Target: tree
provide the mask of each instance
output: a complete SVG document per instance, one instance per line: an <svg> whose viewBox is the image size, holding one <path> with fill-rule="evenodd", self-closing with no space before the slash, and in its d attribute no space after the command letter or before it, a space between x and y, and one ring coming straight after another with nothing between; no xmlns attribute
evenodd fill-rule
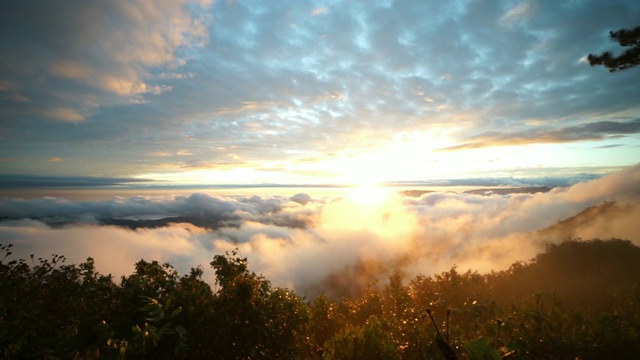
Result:
<svg viewBox="0 0 640 360"><path fill-rule="evenodd" d="M618 70L624 70L640 64L640 26L633 29L621 29L617 31L611 31L610 36L612 40L618 42L622 47L628 48L620 55L615 57L609 52L605 52L599 55L589 54L587 58L591 66L599 65L603 65L608 68L610 72L614 72Z"/></svg>
<svg viewBox="0 0 640 360"><path fill-rule="evenodd" d="M210 264L216 273L216 284L220 288L215 292L213 306L214 310L213 327L211 334L211 359L292 359L303 358L310 353L311 348L307 342L310 317L308 308L301 298L290 290L272 287L270 281L263 276L249 271L247 258L239 257L237 250L223 255L216 255Z"/></svg>
<svg viewBox="0 0 640 360"><path fill-rule="evenodd" d="M30 263L22 259L6 261L11 254L11 245L0 245L0 270L0 358L4 359L81 358L93 356L99 352L98 333L94 327L104 319L109 319L111 314L116 310L114 295L117 289L110 276L102 275L95 271L93 259L89 258L79 265L66 265L64 256L53 254L51 259L35 258L31 256Z"/></svg>

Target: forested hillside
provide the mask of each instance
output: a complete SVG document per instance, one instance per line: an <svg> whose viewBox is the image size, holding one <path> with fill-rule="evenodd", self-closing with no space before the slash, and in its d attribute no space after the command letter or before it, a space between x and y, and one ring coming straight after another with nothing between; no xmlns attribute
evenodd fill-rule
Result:
<svg viewBox="0 0 640 360"><path fill-rule="evenodd" d="M527 262L516 263L505 271L484 274L452 270L432 276L420 275L409 279L398 271L385 282L368 284L362 293L349 297L333 298L323 295L305 300L290 290L274 287L268 279L251 271L246 258L235 252L215 256L210 264L217 276L214 288L202 280L203 268L196 267L182 276L169 264L141 260L135 264L135 273L117 280L97 272L92 259L80 264L66 264L64 256L54 255L48 259L13 259L10 245L1 245L0 278L0 358L8 359L74 358L79 359L195 359L483 359L605 359L633 359L640 353L640 248L626 240L575 240L548 245L546 251Z"/></svg>

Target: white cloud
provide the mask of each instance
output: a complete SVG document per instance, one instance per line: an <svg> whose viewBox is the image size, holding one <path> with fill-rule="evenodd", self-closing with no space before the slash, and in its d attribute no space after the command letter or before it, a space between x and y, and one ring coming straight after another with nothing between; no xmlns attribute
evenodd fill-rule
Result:
<svg viewBox="0 0 640 360"><path fill-rule="evenodd" d="M533 6L529 1L525 1L510 9L505 14L501 16L499 20L499 24L503 26L510 27L515 25L523 21L532 16L533 10Z"/></svg>
<svg viewBox="0 0 640 360"><path fill-rule="evenodd" d="M324 7L317 7L319 8L314 8L311 13L311 16L316 16L324 14L326 14L328 10L328 8Z"/></svg>

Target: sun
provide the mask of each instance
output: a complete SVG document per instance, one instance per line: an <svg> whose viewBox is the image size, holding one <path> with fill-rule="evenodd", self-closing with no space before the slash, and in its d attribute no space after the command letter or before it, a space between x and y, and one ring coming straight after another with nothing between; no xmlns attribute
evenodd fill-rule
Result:
<svg viewBox="0 0 640 360"><path fill-rule="evenodd" d="M386 160L370 154L349 156L339 158L326 163L326 167L332 171L335 175L334 181L350 187L360 187L369 188L374 187L383 182L388 174L388 164Z"/></svg>
<svg viewBox="0 0 640 360"><path fill-rule="evenodd" d="M359 205L368 207L377 206L385 202L389 197L389 188L384 186L386 179L388 167L373 156L362 156L347 160L339 167L340 173L338 181L347 188L346 199Z"/></svg>
<svg viewBox="0 0 640 360"><path fill-rule="evenodd" d="M375 207L382 205L390 199L390 189L385 187L372 184L362 184L362 185L350 187L347 199L362 206Z"/></svg>

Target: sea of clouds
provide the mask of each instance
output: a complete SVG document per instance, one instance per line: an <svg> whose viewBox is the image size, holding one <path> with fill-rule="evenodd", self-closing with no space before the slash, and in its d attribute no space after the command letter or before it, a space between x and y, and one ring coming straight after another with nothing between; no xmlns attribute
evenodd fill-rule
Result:
<svg viewBox="0 0 640 360"><path fill-rule="evenodd" d="M263 274L276 285L292 288L304 296L323 292L342 294L360 289L366 282L385 279L393 271L400 270L410 276L417 274L431 275L457 266L459 270L473 269L482 272L505 269L517 261L527 261L543 250L548 242L558 242L571 238L624 238L640 244L640 164L603 177L537 194L481 195L447 192L425 193L418 197L405 196L395 191L330 198L300 193L290 196L217 196L206 193L183 195L117 197L108 200L76 201L49 197L30 199L6 197L0 200L0 244L14 244L12 258L47 257L54 253L66 256L68 263L79 263L92 256L100 272L117 276L132 274L135 262L141 259L172 263L182 274L199 264L204 267L206 280L214 284L214 273L208 266L214 255L238 249L240 255L248 257L251 270ZM586 209L614 202L596 214L562 226L558 222L573 217Z"/></svg>

